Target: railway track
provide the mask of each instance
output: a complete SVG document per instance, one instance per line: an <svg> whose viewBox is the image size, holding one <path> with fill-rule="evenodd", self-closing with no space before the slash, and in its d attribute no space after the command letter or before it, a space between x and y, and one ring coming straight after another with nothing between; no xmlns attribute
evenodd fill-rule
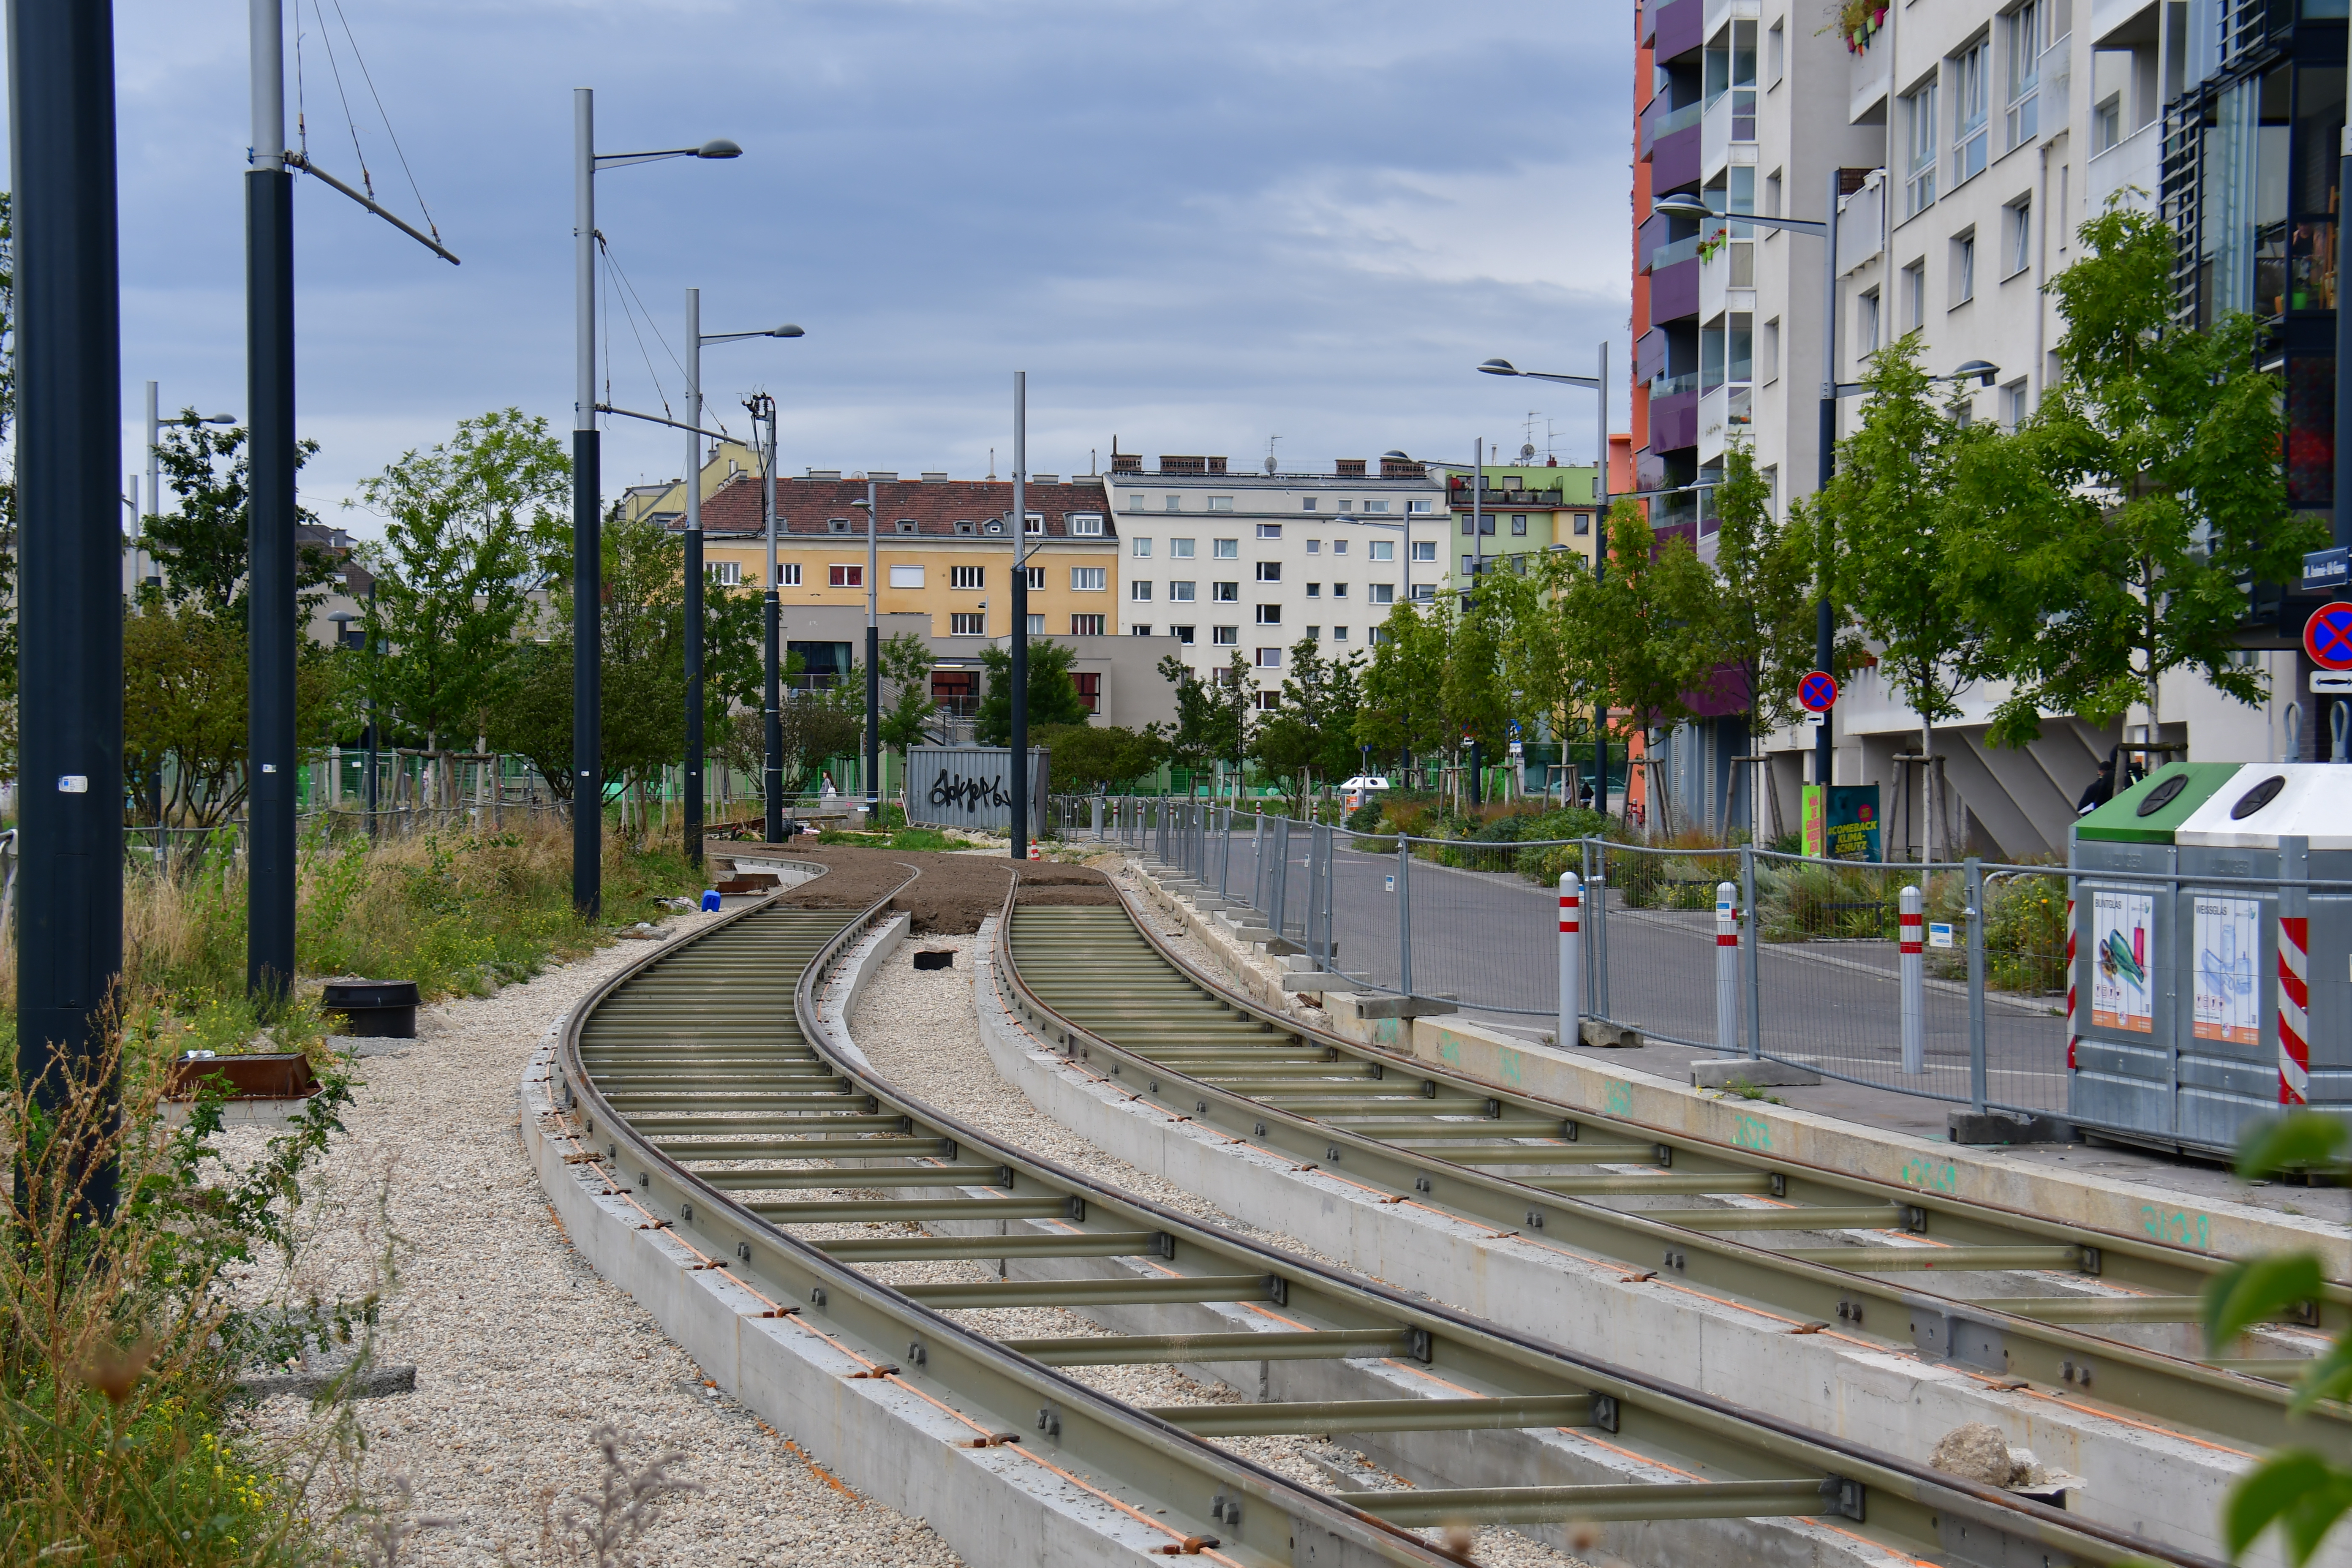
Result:
<svg viewBox="0 0 2352 1568"><path fill-rule="evenodd" d="M2251 1448L2287 1441L2288 1380L2304 1363L2291 1357L2206 1363L2133 1342L2131 1335L2194 1333L2205 1282L2230 1260L1728 1147L1513 1092L1309 1026L1205 978L1182 962L1129 897L1129 908L1007 908L997 932L1002 970L1026 1023L1062 1051L1118 1079L1122 1090L1247 1143L1333 1171L1355 1184L1670 1279L1713 1296L2064 1394L2069 1401ZM2352 1320L2352 1290L2334 1282L2280 1331L2313 1347ZM2293 1441L2352 1458L2352 1412L2336 1405L2295 1423Z"/></svg>
<svg viewBox="0 0 2352 1568"><path fill-rule="evenodd" d="M1670 1532L1690 1520L1780 1520L1807 1536L1806 1561L1866 1561L1878 1550L1940 1561L1956 1536L1979 1542L1987 1561L2208 1563L2206 1559L1591 1358L1204 1225L1003 1142L896 1089L824 1023L818 979L866 933L883 904L855 917L768 904L745 910L617 975L567 1020L554 1066L572 1152L654 1226L669 1227L700 1261L848 1354L852 1378L882 1381L951 1417L966 1446L1040 1468L1155 1542L1148 1551L1236 1563L1460 1562L1418 1531L1433 1525L1640 1521ZM1309 1488L1219 1444L1262 1434L1468 1434L1515 1436L1570 1483L1451 1490ZM1120 1402L1072 1368L1177 1364L1259 1382L1258 1402L1142 1407ZM1082 1311L1091 1331L1004 1338L989 1328L992 1310L1018 1307ZM894 1283L894 1264L993 1262L994 1279ZM1276 1398L1284 1389L1336 1389L1349 1397Z"/></svg>

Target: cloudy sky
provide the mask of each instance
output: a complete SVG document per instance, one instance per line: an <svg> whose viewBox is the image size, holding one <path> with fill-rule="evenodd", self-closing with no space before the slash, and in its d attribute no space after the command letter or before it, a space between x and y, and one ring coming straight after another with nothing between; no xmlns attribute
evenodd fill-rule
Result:
<svg viewBox="0 0 2352 1568"><path fill-rule="evenodd" d="M661 335L611 317L611 402L652 410L677 400L681 289L701 287L706 331L799 321L807 339L716 346L706 353L706 391L733 430L746 393L772 390L782 406L781 466L983 473L1011 461L1010 372L1029 372L1031 468L1076 473L1110 451L1216 453L1306 469L1391 448L1465 461L1474 436L1518 447L1531 410L1549 418L1561 460L1589 460L1594 439L1591 394L1470 374L1486 355L1583 374L1608 338L1623 426L1631 29L1625 6L1592 0L1486 0L1472 5L1127 0L298 0L309 148L320 165L356 184L361 153L385 204L417 221L410 174L462 267L452 268L314 181L297 195L300 429L324 444L303 483L323 510L405 447L442 438L461 416L510 404L568 426L572 366L571 89L593 85L604 152L737 140L740 160L647 164L599 176L599 226ZM124 468L141 468L142 383L160 380L165 405L244 414L241 178L248 133L245 6L235 0L118 0L124 310ZM641 425L607 433L606 489L681 471L684 438Z"/></svg>

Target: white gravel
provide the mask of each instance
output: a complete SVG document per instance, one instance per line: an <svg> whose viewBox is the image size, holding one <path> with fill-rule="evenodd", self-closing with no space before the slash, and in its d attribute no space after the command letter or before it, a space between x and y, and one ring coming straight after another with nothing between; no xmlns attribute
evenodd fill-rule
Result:
<svg viewBox="0 0 2352 1568"><path fill-rule="evenodd" d="M931 935L910 939L877 967L849 1017L850 1034L876 1068L906 1091L1003 1140L1258 1243L1330 1263L1331 1259L1298 1239L1241 1223L1197 1195L1100 1150L1046 1116L997 1073L978 1032L971 955L982 941L977 935ZM1240 1402L1238 1393L1165 1365L1067 1368L1071 1374L1125 1401L1151 1405ZM1298 1437L1214 1438L1219 1446L1318 1489L1337 1485L1329 1467L1361 1471L1370 1461L1325 1440ZM1102 1332L1093 1322L1068 1310L1045 1308L956 1314L1000 1337L1080 1335ZM1507 1530L1476 1531L1475 1561L1496 1568L1580 1568L1580 1561ZM993 1279L993 1272L979 1262L888 1266L897 1278L942 1280ZM911 963L915 952L951 950L958 955L949 970L917 971Z"/></svg>
<svg viewBox="0 0 2352 1568"><path fill-rule="evenodd" d="M594 1486L599 1470L591 1434L604 1420L621 1426L637 1460L665 1447L685 1453L674 1473L702 1489L677 1499L641 1545L647 1563L958 1564L960 1558L925 1524L853 1494L817 1469L793 1444L716 1390L635 1301L597 1277L574 1251L546 1203L519 1141L515 1086L544 1029L597 982L645 951L625 942L493 996L428 1009L412 1049L369 1057L341 1137L308 1195L306 1272L323 1292L365 1289L386 1222L397 1237L398 1282L388 1299L380 1359L417 1364L416 1393L362 1402L354 1408L369 1443L362 1473L379 1486L403 1473L413 1482L415 1512L449 1521L420 1534L401 1554L417 1564L535 1563L545 1499ZM255 1413L258 1435L285 1438L310 1418L305 1402L279 1397ZM668 922L664 932L690 929L709 918L691 914Z"/></svg>

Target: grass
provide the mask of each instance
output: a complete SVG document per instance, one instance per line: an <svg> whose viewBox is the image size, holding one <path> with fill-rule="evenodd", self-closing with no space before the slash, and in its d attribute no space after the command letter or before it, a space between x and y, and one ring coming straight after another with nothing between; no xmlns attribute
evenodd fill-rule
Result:
<svg viewBox="0 0 2352 1568"><path fill-rule="evenodd" d="M845 845L881 847L901 850L949 851L974 847L970 842L936 829L922 827L903 827L891 832L867 832L828 830L817 835L819 845Z"/></svg>

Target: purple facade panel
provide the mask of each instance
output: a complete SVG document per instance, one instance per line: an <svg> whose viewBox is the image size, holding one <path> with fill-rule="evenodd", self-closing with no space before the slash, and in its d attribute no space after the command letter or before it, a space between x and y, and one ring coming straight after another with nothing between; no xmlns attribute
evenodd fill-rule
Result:
<svg viewBox="0 0 2352 1568"><path fill-rule="evenodd" d="M1651 276L1650 312L1653 322L1662 324L1683 318L1696 316L1699 301L1699 277L1701 264L1696 257L1654 270Z"/></svg>
<svg viewBox="0 0 2352 1568"><path fill-rule="evenodd" d="M1651 153L1653 192L1662 194L1685 186L1696 186L1701 177L1702 162L1701 126L1692 125L1657 138ZM1693 0L1681 0L1685 5Z"/></svg>
<svg viewBox="0 0 2352 1568"><path fill-rule="evenodd" d="M1697 446L1697 411L1699 395L1696 390L1652 397L1649 406L1651 447L1654 451L1662 452Z"/></svg>
<svg viewBox="0 0 2352 1568"><path fill-rule="evenodd" d="M1700 47L1704 42L1705 22L1705 0L1674 0L1654 8L1654 58L1662 66L1679 56Z"/></svg>

